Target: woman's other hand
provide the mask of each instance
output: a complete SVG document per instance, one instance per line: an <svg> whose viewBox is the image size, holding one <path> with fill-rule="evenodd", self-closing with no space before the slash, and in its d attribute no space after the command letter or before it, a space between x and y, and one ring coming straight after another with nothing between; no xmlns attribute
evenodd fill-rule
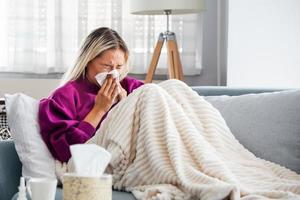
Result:
<svg viewBox="0 0 300 200"><path fill-rule="evenodd" d="M120 101L126 98L127 96L127 91L123 88L119 82L117 82L119 92L118 97L118 101Z"/></svg>

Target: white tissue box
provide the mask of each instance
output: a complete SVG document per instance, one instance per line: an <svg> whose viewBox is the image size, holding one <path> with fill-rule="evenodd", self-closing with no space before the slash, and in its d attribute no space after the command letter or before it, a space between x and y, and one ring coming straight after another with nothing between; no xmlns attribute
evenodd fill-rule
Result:
<svg viewBox="0 0 300 200"><path fill-rule="evenodd" d="M111 200L112 198L112 179L111 175L107 174L104 174L100 177L98 177L80 176L74 173L66 173L63 177L63 199L66 200L81 200L85 199L90 200Z"/></svg>

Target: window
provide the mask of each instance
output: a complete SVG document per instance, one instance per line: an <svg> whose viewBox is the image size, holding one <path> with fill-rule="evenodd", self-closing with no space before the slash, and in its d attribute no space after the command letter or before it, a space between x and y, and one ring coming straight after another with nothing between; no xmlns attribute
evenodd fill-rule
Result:
<svg viewBox="0 0 300 200"><path fill-rule="evenodd" d="M0 72L13 72L45 74L52 73L60 73L65 72L67 68L73 65L77 51L83 39L87 36L89 32L98 27L103 26L110 27L116 30L122 36L129 47L130 51L130 59L131 73L146 73L159 33L166 30L166 16L141 16L129 14L128 0L40 0L0 0L0 26L2 31L0 33ZM202 14L192 14L190 15L171 16L171 28L176 34L185 74L188 75L200 74L202 53ZM159 73L166 73L167 62L166 57L166 50L163 49L162 54L157 71Z"/></svg>

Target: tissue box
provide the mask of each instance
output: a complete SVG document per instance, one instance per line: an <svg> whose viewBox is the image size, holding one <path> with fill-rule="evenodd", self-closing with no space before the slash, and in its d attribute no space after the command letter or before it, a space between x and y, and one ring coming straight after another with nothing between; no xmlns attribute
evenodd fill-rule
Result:
<svg viewBox="0 0 300 200"><path fill-rule="evenodd" d="M112 179L111 175L107 174L104 174L100 177L96 177L80 176L74 173L68 173L63 175L63 199L66 200L80 200L84 199L93 200L111 200L112 198Z"/></svg>

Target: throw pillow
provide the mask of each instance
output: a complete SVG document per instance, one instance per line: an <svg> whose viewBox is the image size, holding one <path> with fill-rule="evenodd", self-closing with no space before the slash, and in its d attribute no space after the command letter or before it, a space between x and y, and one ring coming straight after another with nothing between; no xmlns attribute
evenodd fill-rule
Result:
<svg viewBox="0 0 300 200"><path fill-rule="evenodd" d="M10 134L7 122L7 119L6 112L4 104L4 100L0 99L0 140L4 140L11 139L11 134Z"/></svg>
<svg viewBox="0 0 300 200"><path fill-rule="evenodd" d="M246 148L259 157L279 164L295 171L300 175L300 102L300 90L288 90L290 91L273 92L269 93L251 94L236 96L208 96L204 98L219 110L234 135Z"/></svg>
<svg viewBox="0 0 300 200"><path fill-rule="evenodd" d="M5 99L7 115L8 124L14 141L15 147L19 157L22 164L22 175L25 177L51 177L56 178L55 171L55 161L50 153L39 132L39 125L37 121L37 117L39 102L32 98L21 93L10 95L6 94Z"/></svg>

